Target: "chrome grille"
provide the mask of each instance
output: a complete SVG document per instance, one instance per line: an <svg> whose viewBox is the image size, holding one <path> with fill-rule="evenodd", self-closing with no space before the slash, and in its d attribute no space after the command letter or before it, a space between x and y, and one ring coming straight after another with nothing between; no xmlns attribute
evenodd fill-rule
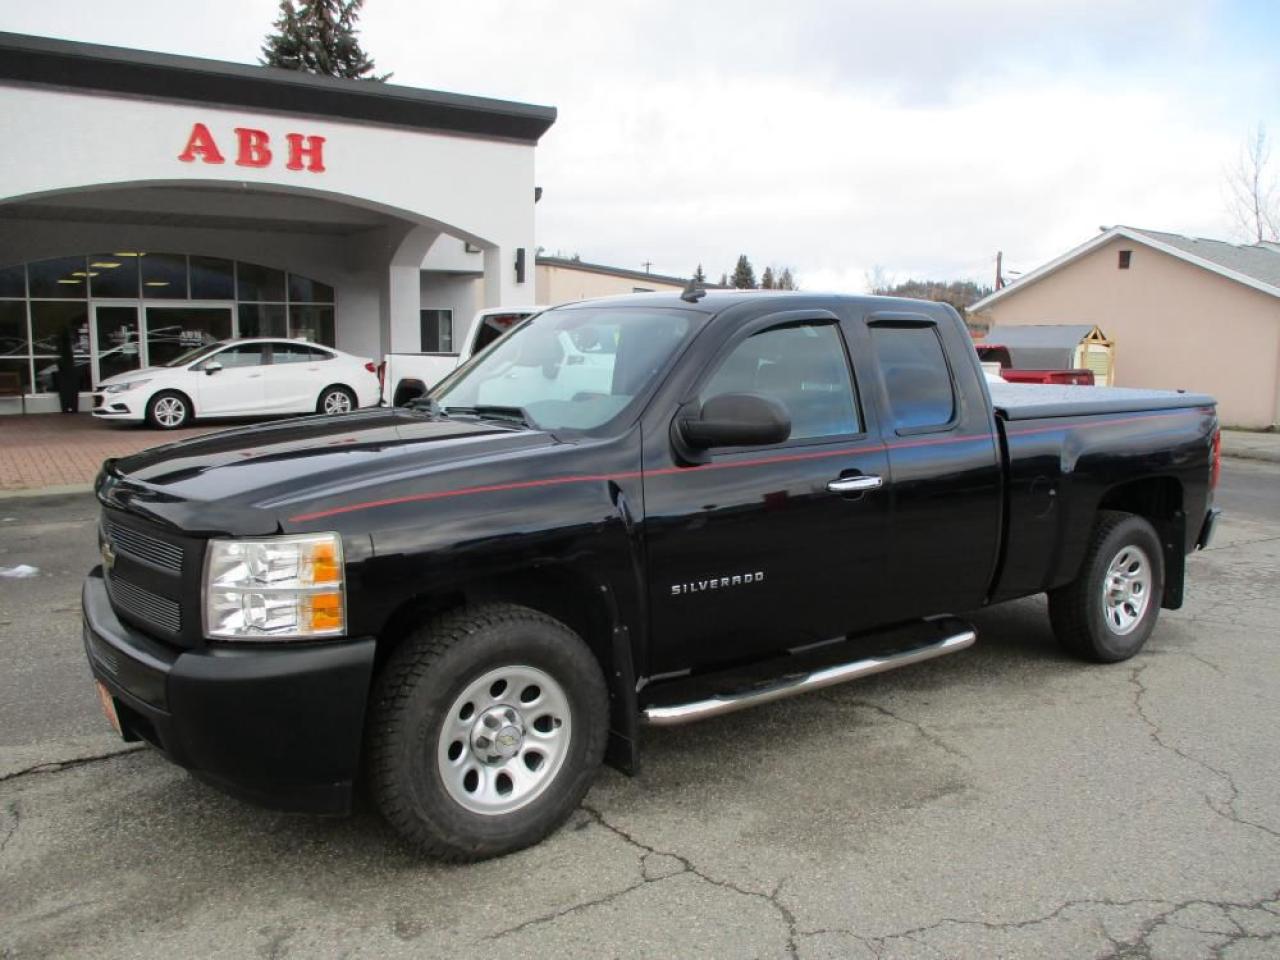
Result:
<svg viewBox="0 0 1280 960"><path fill-rule="evenodd" d="M183 550L181 546L169 543L148 534L112 523L108 523L106 529L108 538L115 549L145 563L170 572L177 573L181 572L183 557Z"/></svg>
<svg viewBox="0 0 1280 960"><path fill-rule="evenodd" d="M176 634L181 631L181 609L178 602L164 597L117 577L110 577L108 581L109 591L115 607L119 612L128 614Z"/></svg>

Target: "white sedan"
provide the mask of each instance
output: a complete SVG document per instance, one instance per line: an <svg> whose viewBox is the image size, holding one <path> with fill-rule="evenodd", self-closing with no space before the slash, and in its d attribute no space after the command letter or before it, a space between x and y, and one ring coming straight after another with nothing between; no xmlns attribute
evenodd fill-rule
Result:
<svg viewBox="0 0 1280 960"><path fill-rule="evenodd" d="M380 387L374 362L310 342L279 339L243 339L218 342L191 350L162 366L145 368L103 379L94 395L93 415L105 420L144 421L159 429L172 429L189 424L194 417L252 417L299 413L339 414L379 402Z"/></svg>

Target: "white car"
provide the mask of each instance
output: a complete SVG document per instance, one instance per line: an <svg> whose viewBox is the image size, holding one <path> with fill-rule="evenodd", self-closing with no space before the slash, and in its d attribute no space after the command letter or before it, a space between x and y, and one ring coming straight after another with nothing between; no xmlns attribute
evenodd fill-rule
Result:
<svg viewBox="0 0 1280 960"><path fill-rule="evenodd" d="M190 350L164 365L149 367L103 379L94 395L93 416L106 420L144 421L159 429L173 429L189 424L194 417L254 417L301 413L339 414L378 403L380 386L374 361L305 341L266 338L223 341Z"/></svg>

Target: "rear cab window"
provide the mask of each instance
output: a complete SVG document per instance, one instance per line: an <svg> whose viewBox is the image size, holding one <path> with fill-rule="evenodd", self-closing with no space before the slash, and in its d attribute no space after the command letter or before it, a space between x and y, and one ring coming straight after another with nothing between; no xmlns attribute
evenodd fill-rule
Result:
<svg viewBox="0 0 1280 960"><path fill-rule="evenodd" d="M888 401L888 423L899 435L946 430L955 426L958 411L954 381L937 328L933 323L873 322L869 328L872 345L885 387Z"/></svg>

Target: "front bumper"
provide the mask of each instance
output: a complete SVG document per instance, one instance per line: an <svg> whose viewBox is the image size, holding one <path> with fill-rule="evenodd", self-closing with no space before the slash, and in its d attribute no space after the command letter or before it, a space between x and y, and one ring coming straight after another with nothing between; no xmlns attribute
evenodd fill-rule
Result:
<svg viewBox="0 0 1280 960"><path fill-rule="evenodd" d="M327 814L348 813L359 762L364 717L376 646L371 638L283 647L219 646L187 651L163 644L120 622L111 607L100 567L87 577L83 589L83 637L92 673L112 694L125 739L148 741L173 762L231 795L276 809Z"/></svg>
<svg viewBox="0 0 1280 960"><path fill-rule="evenodd" d="M145 404L137 397L126 398L122 395L94 393L91 413L94 417L102 419L127 420L143 420Z"/></svg>

